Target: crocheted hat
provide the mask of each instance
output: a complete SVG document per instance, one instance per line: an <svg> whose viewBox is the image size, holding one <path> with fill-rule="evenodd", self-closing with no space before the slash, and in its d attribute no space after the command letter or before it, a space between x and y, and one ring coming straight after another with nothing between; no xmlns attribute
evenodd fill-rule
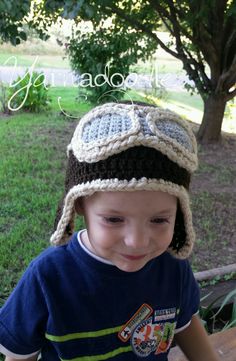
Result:
<svg viewBox="0 0 236 361"><path fill-rule="evenodd" d="M145 105L114 103L107 103L90 111L81 119L67 148L68 162L65 184L65 194L58 208L55 224L55 231L50 240L52 244L57 245L63 244L68 241L74 230L75 200L80 197L88 196L98 191L124 191L147 190L167 192L177 197L178 201L174 235L168 251L179 258L187 258L191 252L195 236L192 223L192 216L190 208L188 191L191 175L196 169L198 164L196 140L188 123L171 111Z"/></svg>

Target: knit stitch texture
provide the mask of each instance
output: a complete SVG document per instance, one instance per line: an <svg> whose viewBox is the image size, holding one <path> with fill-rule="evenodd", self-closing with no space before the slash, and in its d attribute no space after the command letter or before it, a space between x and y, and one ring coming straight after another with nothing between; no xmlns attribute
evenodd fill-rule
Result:
<svg viewBox="0 0 236 361"><path fill-rule="evenodd" d="M74 204L77 198L91 195L99 191L121 191L150 190L167 192L177 197L178 203L174 236L168 251L179 258L186 258L191 253L195 236L193 228L188 191L191 175L196 169L198 164L196 140L189 124L173 112L145 105L108 103L93 109L82 118L76 128L70 144L67 149L68 161L65 183L65 194L58 207L55 223L55 231L51 238L51 242L56 245L62 244L67 242L74 230L74 223L75 211Z"/></svg>

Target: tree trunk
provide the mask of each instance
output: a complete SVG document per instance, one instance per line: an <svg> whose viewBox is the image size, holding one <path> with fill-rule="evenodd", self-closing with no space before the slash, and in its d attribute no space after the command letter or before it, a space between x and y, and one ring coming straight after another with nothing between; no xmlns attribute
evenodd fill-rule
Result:
<svg viewBox="0 0 236 361"><path fill-rule="evenodd" d="M212 94L204 102L204 113L202 121L197 136L199 142L204 143L219 142L221 138L221 130L226 104L226 100L222 95L218 95Z"/></svg>

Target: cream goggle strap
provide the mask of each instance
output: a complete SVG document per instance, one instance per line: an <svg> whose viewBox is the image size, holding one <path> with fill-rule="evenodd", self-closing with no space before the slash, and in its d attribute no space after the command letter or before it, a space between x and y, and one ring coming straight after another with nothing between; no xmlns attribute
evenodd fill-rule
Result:
<svg viewBox="0 0 236 361"><path fill-rule="evenodd" d="M79 162L96 162L103 159L132 147L141 145L157 149L167 156L182 167L186 169L191 173L195 171L198 165L196 140L189 125L175 114L170 111L151 107L139 107L133 105L110 103L96 108L83 117L76 129L73 137L67 151L72 150Z"/></svg>

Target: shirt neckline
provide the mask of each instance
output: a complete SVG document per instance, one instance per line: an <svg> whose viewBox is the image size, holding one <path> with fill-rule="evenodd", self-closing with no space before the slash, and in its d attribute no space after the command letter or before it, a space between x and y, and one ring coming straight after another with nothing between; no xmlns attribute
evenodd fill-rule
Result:
<svg viewBox="0 0 236 361"><path fill-rule="evenodd" d="M106 259L96 255L89 250L85 246L81 241L81 233L87 229L83 229L78 231L72 236L69 248L71 249L73 257L75 258L77 262L82 262L87 269L87 271L94 272L102 272L105 276L109 278L114 277L124 277L130 279L134 278L138 276L144 275L152 269L156 267L157 258L151 260L141 269L137 271L132 272L128 272L121 270L115 265Z"/></svg>
<svg viewBox="0 0 236 361"><path fill-rule="evenodd" d="M86 231L86 229L82 229L84 230L80 230L77 234L77 239L82 249L90 256L100 262L105 264L114 266L114 264L110 261L97 255L89 250L84 244L81 237L82 233Z"/></svg>

